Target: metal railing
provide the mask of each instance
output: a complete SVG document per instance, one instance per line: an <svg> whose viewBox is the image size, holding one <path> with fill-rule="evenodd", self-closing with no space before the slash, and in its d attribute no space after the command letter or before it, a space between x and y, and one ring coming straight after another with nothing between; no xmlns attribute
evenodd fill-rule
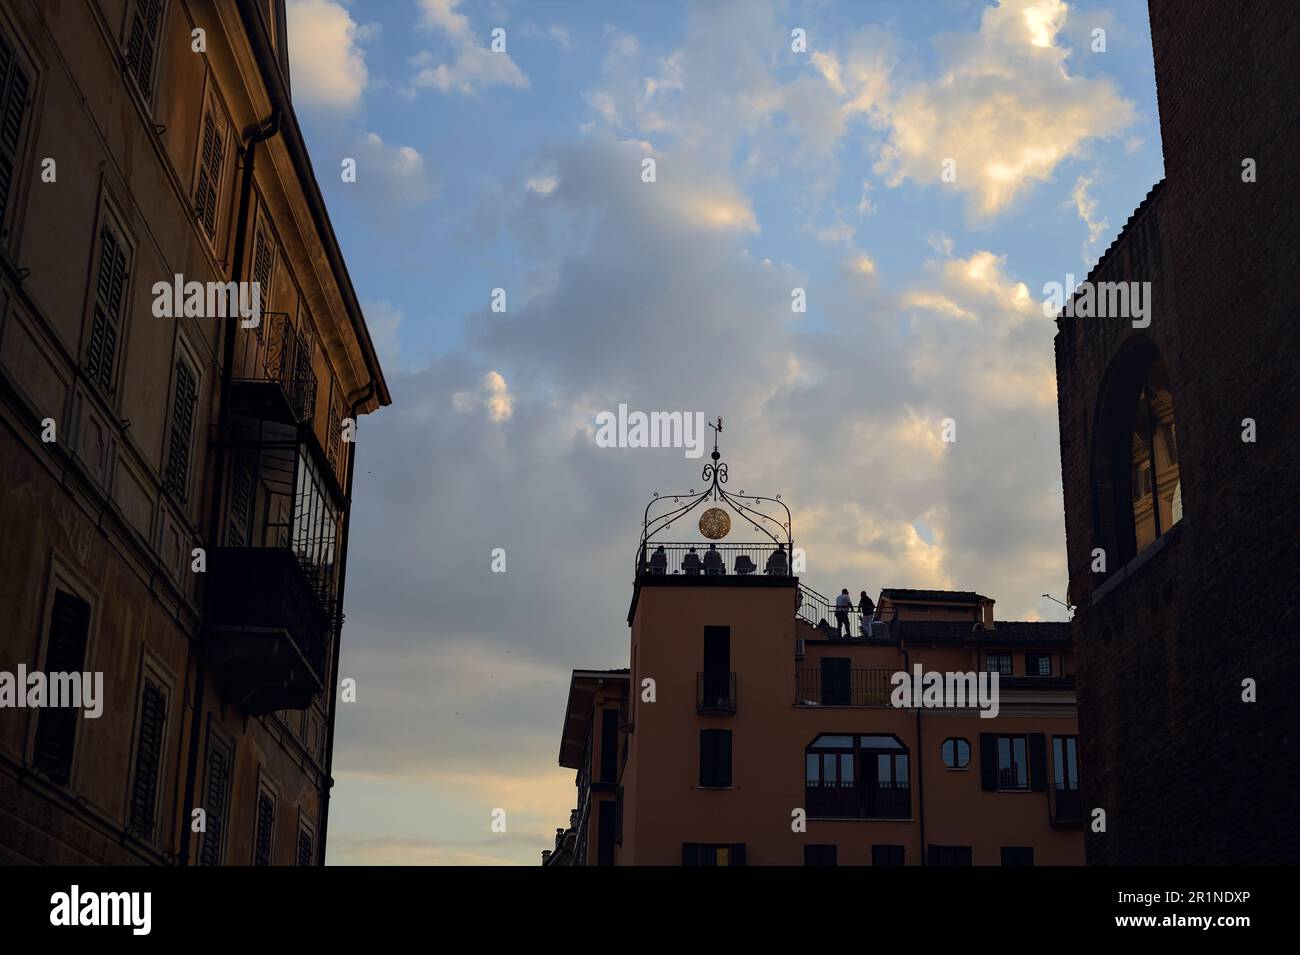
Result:
<svg viewBox="0 0 1300 955"><path fill-rule="evenodd" d="M301 423L311 420L314 413L317 383L309 352L303 345L304 339L296 332L288 314L281 312L263 312L263 334L255 341L250 335L248 341L258 352L252 373L234 379L241 382L269 381L278 384L297 421Z"/></svg>
<svg viewBox="0 0 1300 955"><path fill-rule="evenodd" d="M641 548L637 556L635 571L638 578L660 576L762 576L791 577L790 557L786 550L770 543L734 543L714 544L653 542Z"/></svg>
<svg viewBox="0 0 1300 955"><path fill-rule="evenodd" d="M860 818L905 819L911 816L910 788L906 783L894 784L858 784L852 781L843 781L836 783L806 784L805 807L809 818Z"/></svg>
<svg viewBox="0 0 1300 955"><path fill-rule="evenodd" d="M736 674L732 672L699 672L697 676L697 714L734 714L736 710Z"/></svg>
<svg viewBox="0 0 1300 955"><path fill-rule="evenodd" d="M800 583L797 589L795 615L830 639L846 635L851 638L895 639L897 635L897 608L876 608L866 618L864 627L864 616L858 603L861 597L853 598L854 603L841 620L834 601L826 597L810 587Z"/></svg>
<svg viewBox="0 0 1300 955"><path fill-rule="evenodd" d="M797 667L796 672L795 704L802 706L889 706L893 687L891 681L894 671L883 669L855 668L835 673L829 670L825 679L821 667Z"/></svg>

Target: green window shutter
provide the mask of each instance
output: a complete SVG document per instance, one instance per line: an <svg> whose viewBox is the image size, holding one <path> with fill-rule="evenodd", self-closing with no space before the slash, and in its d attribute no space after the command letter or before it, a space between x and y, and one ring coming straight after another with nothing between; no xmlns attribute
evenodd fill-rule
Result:
<svg viewBox="0 0 1300 955"><path fill-rule="evenodd" d="M230 791L232 759L229 749L213 736L209 741L208 761L204 805L206 816L206 831L202 837L199 858L200 865L211 866L221 865L222 860L222 848Z"/></svg>
<svg viewBox="0 0 1300 955"><path fill-rule="evenodd" d="M52 609L45 670L47 674L82 672L84 667L91 607L82 599L63 591L57 591ZM70 707L43 707L38 712L34 759L35 767L57 783L66 784L70 776L77 723L78 711Z"/></svg>
<svg viewBox="0 0 1300 955"><path fill-rule="evenodd" d="M7 212L15 174L18 164L18 152L27 105L27 99L30 88L30 79L21 66L16 51L0 36L0 239L5 236L8 226Z"/></svg>
<svg viewBox="0 0 1300 955"><path fill-rule="evenodd" d="M86 369L90 377L106 392L111 393L113 389L114 371L122 308L127 276L127 262L126 251L118 235L106 224L100 234L100 253L95 286L95 297L92 325L87 357Z"/></svg>
<svg viewBox="0 0 1300 955"><path fill-rule="evenodd" d="M158 685L145 676L137 739L137 752L130 804L130 825L147 838L152 838L165 733L166 711L166 695Z"/></svg>
<svg viewBox="0 0 1300 955"><path fill-rule="evenodd" d="M197 381L187 362L183 359L178 359L176 367L177 372L173 402L173 413L170 443L166 474L166 482L168 489L182 500L187 498L191 445L197 394Z"/></svg>

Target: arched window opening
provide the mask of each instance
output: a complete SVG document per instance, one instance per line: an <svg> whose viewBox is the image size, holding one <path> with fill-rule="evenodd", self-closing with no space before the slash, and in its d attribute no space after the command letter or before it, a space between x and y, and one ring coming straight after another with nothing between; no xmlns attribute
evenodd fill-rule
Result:
<svg viewBox="0 0 1300 955"><path fill-rule="evenodd" d="M1134 404L1132 429L1129 437L1130 453L1130 477L1129 498L1135 535L1136 552L1140 553L1182 518L1182 505L1173 399L1166 367L1157 353L1147 366Z"/></svg>

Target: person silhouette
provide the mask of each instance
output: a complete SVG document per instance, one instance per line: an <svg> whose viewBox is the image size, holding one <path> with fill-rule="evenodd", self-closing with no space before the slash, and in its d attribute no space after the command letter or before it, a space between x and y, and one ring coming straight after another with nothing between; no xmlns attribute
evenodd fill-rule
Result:
<svg viewBox="0 0 1300 955"><path fill-rule="evenodd" d="M852 600L846 587L836 598L835 609L835 615L837 622L836 637L840 637L841 631L845 637L852 637L849 619L849 613L852 609Z"/></svg>

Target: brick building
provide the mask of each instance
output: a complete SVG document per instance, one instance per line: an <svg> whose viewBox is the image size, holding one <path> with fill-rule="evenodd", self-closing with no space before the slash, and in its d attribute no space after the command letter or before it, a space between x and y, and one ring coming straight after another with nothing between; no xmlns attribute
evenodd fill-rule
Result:
<svg viewBox="0 0 1300 955"><path fill-rule="evenodd" d="M1106 812L1106 831L1086 833L1091 864L1300 862L1294 807L1300 775L1300 505L1295 490L1300 467L1300 380L1293 363L1300 346L1300 126L1296 122L1300 69L1300 7L1292 3L1225 4L1207 0L1152 0L1149 4L1165 171L1089 276L1089 282L1151 282L1152 306L1148 328L1120 318L1059 317L1056 350L1061 451L1071 599L1078 607L1074 622L1085 809ZM1243 702L1245 680L1255 681L1258 702Z"/></svg>
<svg viewBox="0 0 1300 955"><path fill-rule="evenodd" d="M349 421L389 403L387 388L309 161L290 98L284 0L0 0L0 488L0 675L37 671L102 674L102 712L95 718L73 708L0 706L0 863L111 864L317 864L324 856L354 450ZM154 286L185 282L259 284L262 312L256 325L208 313L158 318Z"/></svg>

